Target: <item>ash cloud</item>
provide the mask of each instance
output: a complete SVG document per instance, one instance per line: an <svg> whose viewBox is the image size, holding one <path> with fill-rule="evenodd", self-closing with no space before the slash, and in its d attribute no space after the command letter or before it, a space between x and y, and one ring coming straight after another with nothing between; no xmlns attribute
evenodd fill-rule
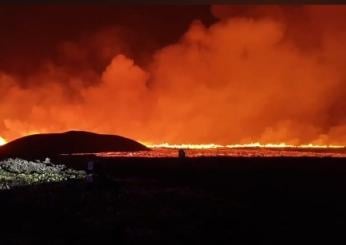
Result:
<svg viewBox="0 0 346 245"><path fill-rule="evenodd" d="M330 6L212 6L211 11L218 19L213 25L207 25L196 19L186 28L186 32L175 42L160 48L148 55L145 64L136 60L127 41L127 35L115 27L96 32L92 36L76 41L64 40L58 47L59 58L45 61L40 69L25 77L25 83L16 74L3 71L0 75L0 136L11 139L30 133L79 129L118 134L146 142L195 143L215 143L224 144L253 142L302 144L306 143L346 145L346 75L344 69L346 53L343 47L346 40L344 31L346 20L346 8Z"/></svg>

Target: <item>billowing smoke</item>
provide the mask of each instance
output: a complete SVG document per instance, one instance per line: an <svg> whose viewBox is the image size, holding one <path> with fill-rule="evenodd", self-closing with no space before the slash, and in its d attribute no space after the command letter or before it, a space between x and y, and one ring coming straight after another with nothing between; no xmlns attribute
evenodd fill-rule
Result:
<svg viewBox="0 0 346 245"><path fill-rule="evenodd" d="M58 51L62 54L59 60L46 61L42 68L25 78L3 72L0 75L0 136L10 139L36 132L50 132L78 129L123 135L146 142L195 143L217 143L222 144L259 142L270 143L286 142L292 144L314 143L319 144L346 144L346 71L344 66L346 54L344 47L346 40L346 7L337 6L285 6L212 6L211 11L219 20L209 27L197 20L192 23L179 41L158 50L151 55L149 64L141 66L131 57L121 32L114 29L97 33L91 38L75 43L67 41L61 44Z"/></svg>

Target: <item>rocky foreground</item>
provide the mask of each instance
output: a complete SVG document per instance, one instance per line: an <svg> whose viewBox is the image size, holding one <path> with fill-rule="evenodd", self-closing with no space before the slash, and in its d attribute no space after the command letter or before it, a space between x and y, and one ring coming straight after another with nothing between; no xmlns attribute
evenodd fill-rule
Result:
<svg viewBox="0 0 346 245"><path fill-rule="evenodd" d="M44 161L29 161L17 158L13 159L11 158L0 162L0 190L9 189L18 186L37 184L45 183L50 182L60 182L69 180L74 179L82 179L86 177L86 172L84 171L76 170L68 168L64 165L53 165L48 158Z"/></svg>

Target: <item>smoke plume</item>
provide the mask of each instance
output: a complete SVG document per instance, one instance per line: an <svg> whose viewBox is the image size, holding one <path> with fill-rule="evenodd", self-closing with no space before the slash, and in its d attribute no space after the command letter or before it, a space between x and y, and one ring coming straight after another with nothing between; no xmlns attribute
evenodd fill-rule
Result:
<svg viewBox="0 0 346 245"><path fill-rule="evenodd" d="M59 59L45 60L38 70L23 78L11 73L0 72L0 136L10 140L30 133L62 131L76 129L123 135L145 142L196 143L212 143L225 144L254 142L302 144L309 143L346 145L346 72L344 68L346 53L344 46L346 39L346 7L321 6L212 6L211 11L219 21L209 26L196 19L177 42L157 50L151 54L146 65L139 65L131 56L124 34L115 27L97 33L93 36L77 42L66 40L58 47Z"/></svg>

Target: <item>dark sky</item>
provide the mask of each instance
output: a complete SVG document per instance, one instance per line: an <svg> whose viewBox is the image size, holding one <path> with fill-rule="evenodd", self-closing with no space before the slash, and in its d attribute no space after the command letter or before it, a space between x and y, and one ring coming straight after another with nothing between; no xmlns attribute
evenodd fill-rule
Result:
<svg viewBox="0 0 346 245"><path fill-rule="evenodd" d="M45 59L57 61L59 56L58 46L63 42L67 41L76 42L106 28L116 27L126 31L128 54L139 62L145 62L148 55L154 50L176 41L187 29L194 19L200 19L207 25L215 21L210 12L210 7L206 5L202 6L189 6L185 5L175 6L153 6L145 5L141 6L100 4L100 5L75 4L55 5L27 5L18 6L14 5L0 6L0 70L11 73L20 74L30 73Z"/></svg>

